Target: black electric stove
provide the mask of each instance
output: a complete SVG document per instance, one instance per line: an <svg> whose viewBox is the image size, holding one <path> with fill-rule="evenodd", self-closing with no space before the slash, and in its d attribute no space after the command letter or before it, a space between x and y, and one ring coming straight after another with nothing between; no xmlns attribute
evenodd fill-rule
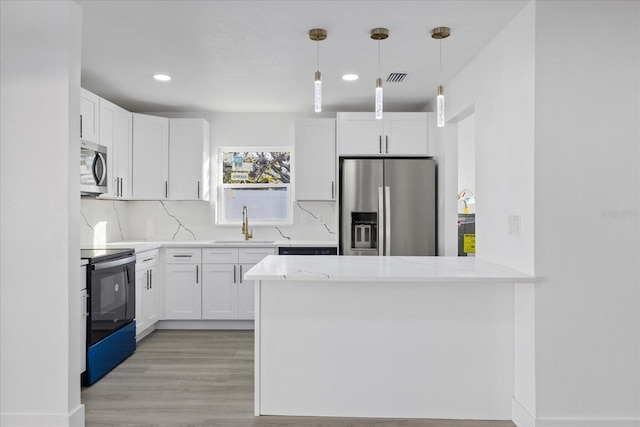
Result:
<svg viewBox="0 0 640 427"><path fill-rule="evenodd" d="M125 257L129 256L134 254L134 249L130 248L95 248L91 249L81 249L81 259L86 259L89 263L93 264L97 263Z"/></svg>

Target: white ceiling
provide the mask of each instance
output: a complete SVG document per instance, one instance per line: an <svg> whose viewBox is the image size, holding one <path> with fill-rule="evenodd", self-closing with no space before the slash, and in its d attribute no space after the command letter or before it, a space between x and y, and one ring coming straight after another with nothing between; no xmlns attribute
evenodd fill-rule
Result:
<svg viewBox="0 0 640 427"><path fill-rule="evenodd" d="M408 76L403 83L385 83L385 111L421 111L434 96L439 80L439 42L429 37L433 28L443 26L451 27L451 36L442 41L442 81L445 85L471 61L524 7L528 1L510 0L415 1L307 0L102 1L80 0L83 11L82 86L132 111L145 112L190 111L233 112L308 112L313 110L313 79L316 68L316 49L319 42L320 65L323 81L323 112L372 110L375 80L378 76L378 42L381 50L380 73L383 79L391 72L407 72ZM389 28L390 38L379 42L370 39L370 30L378 27ZM329 35L325 41L313 42L307 36L311 28L325 28ZM170 74L173 79L166 84L151 79L156 73ZM357 73L361 78L355 82L341 81L344 73Z"/></svg>

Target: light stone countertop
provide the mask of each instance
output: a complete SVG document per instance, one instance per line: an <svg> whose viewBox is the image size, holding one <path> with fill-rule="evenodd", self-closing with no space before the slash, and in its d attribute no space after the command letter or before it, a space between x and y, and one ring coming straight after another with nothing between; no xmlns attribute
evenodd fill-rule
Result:
<svg viewBox="0 0 640 427"><path fill-rule="evenodd" d="M298 240L251 240L247 241L243 240L220 239L218 240L174 241L159 241L155 242L143 241L132 241L112 242L105 245L109 248L132 248L138 253L163 247L177 247L186 248L209 247L218 247L222 248L229 247L270 247L274 248L283 247L337 247L337 241L324 241L312 240L308 241Z"/></svg>
<svg viewBox="0 0 640 427"><path fill-rule="evenodd" d="M245 278L251 280L334 281L373 281L458 282L524 283L535 283L535 277L476 257L399 257L351 256L267 256L245 274Z"/></svg>

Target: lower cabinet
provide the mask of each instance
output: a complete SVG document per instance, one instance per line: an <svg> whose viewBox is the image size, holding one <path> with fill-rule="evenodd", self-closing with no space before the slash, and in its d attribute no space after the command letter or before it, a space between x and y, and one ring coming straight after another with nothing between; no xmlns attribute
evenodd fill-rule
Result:
<svg viewBox="0 0 640 427"><path fill-rule="evenodd" d="M265 257L276 253L274 248L204 248L203 254L202 303L202 319L255 319L255 301L254 282L244 280L244 273Z"/></svg>
<svg viewBox="0 0 640 427"><path fill-rule="evenodd" d="M167 248L165 262L165 320L239 320L254 319L254 281L244 281L244 274L265 256L275 254L275 248Z"/></svg>
<svg viewBox="0 0 640 427"><path fill-rule="evenodd" d="M157 322L159 318L158 313L158 299L159 297L161 276L158 271L159 251L155 250L137 253L136 270L136 335L139 336Z"/></svg>
<svg viewBox="0 0 640 427"><path fill-rule="evenodd" d="M167 248L165 254L165 318L168 320L186 320L201 319L201 273L200 269L201 257L201 248Z"/></svg>

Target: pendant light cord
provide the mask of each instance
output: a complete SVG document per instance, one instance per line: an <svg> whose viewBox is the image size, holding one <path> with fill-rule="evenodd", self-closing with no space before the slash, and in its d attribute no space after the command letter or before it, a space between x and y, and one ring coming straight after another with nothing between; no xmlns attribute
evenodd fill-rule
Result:
<svg viewBox="0 0 640 427"><path fill-rule="evenodd" d="M440 39L439 42L439 75L440 85L442 85L442 39Z"/></svg>

